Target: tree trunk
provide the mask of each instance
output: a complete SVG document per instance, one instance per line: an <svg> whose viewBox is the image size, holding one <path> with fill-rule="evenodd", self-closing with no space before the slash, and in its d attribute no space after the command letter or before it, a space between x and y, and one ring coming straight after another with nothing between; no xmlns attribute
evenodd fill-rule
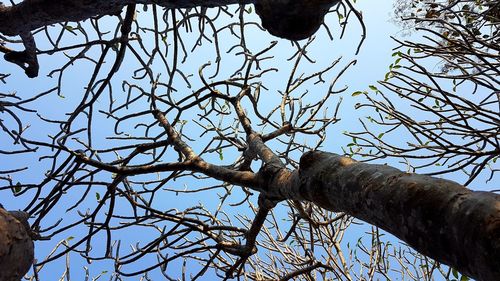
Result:
<svg viewBox="0 0 500 281"><path fill-rule="evenodd" d="M381 228L401 239L421 253L448 265L473 278L495 281L500 280L500 195L488 192L472 191L452 181L404 172L390 166L361 163L335 154L317 151L305 153L301 158L299 171L278 174L273 180L277 188L276 195L285 196L291 199L308 200L330 211L341 211Z"/></svg>
<svg viewBox="0 0 500 281"><path fill-rule="evenodd" d="M30 236L30 229L27 223L28 216L27 213L16 211L8 212L0 207L0 280L5 281L19 281L30 268L33 262L34 254L34 248L32 240Z"/></svg>

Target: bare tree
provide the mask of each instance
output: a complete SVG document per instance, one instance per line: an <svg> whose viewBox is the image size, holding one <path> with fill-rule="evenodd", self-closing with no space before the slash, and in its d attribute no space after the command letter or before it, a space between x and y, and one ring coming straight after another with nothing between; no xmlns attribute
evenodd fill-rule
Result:
<svg viewBox="0 0 500 281"><path fill-rule="evenodd" d="M70 279L70 255L77 254L87 261L112 260L115 264L112 280L138 275L147 280L149 271L158 270L168 279L198 279L210 272L223 279L240 278L255 280L326 279L356 280L388 277L395 264L399 275L415 280L432 279L434 274L455 275L454 270L440 266L442 262L473 278L496 281L500 276L500 196L491 192L472 191L456 182L402 171L389 166L358 162L348 157L318 150L324 146L327 129L341 119L342 94L348 90L337 83L355 62L332 61L320 70L307 74L300 71L301 63L313 60L307 55L318 27L331 36L330 27L322 23L325 16L337 15L342 35L352 18L362 26L360 45L365 37L362 16L350 2L324 1L79 1L32 0L0 7L0 48L6 60L24 69L27 76L45 81L39 74L54 56L67 58L64 64L47 73L56 85L24 99L15 93L0 92L1 128L13 144L0 150L7 157L31 156L28 166L11 163L0 171L2 193L12 192L31 218L28 235L37 240L61 240L45 258L34 261L32 281L53 261L66 256L66 269L61 279ZM439 162L445 172L463 170L469 173L471 181L498 158L498 45L498 16L491 12L478 12L476 3L465 14L463 4L430 4L436 15L410 18L417 22L427 21L430 44L402 42L395 62L382 85L438 121L417 121L374 85L371 92L355 92L352 98L367 97L364 105L377 111L369 120L388 131L379 134L365 126L365 132L345 133L354 138L349 155L369 158L397 157L407 160L411 168L422 158L424 168ZM272 77L276 71L275 40L262 45L247 37L249 30L260 30L253 8L270 34L294 40L310 38L301 42L293 41L288 80L282 91L271 91ZM371 246L360 240L354 248L342 245L346 228L355 222L354 217L374 225L369 234ZM64 117L43 116L39 107L55 99L71 106ZM382 139L402 128L418 142L409 142L408 148L390 144ZM472 82L474 91L491 91L478 100L444 90L444 86L464 87ZM460 21L473 11L480 33L491 27L493 39L483 39ZM379 227L409 244L421 254L382 240ZM428 70L420 58L445 60L445 68L435 73ZM209 50L214 59L193 67L192 60ZM88 72L87 81L79 78L68 85L67 76ZM39 169L32 156L38 157L46 171L43 175L31 175ZM150 241L133 241L132 233L147 233ZM0 73L0 80L8 84L12 74ZM16 281L23 273L16 269L9 278ZM201 205L193 201L207 197ZM16 222L27 220L21 214Z"/></svg>

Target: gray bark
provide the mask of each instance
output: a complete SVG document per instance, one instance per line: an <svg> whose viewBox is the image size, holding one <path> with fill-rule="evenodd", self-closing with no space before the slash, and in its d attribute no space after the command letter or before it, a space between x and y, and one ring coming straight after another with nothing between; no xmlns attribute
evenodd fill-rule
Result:
<svg viewBox="0 0 500 281"><path fill-rule="evenodd" d="M471 277L481 280L500 281L500 195L488 192L472 191L455 182L423 175L403 172L390 166L361 163L345 157L330 153L316 151L305 153L301 158L299 170L292 172L282 172L273 178L276 196L284 196L289 199L308 200L330 211L341 211L381 228L401 239L421 253L450 266Z"/></svg>
<svg viewBox="0 0 500 281"><path fill-rule="evenodd" d="M30 1L24 1L15 6L2 7L0 3L0 33L10 36L20 35L38 28L61 22L70 21L81 21L92 17L120 13L124 6L131 4L157 4L167 8L191 8L199 6L210 7L234 4L252 4L255 0L154 0L111 0L107 1L95 0L67 0L63 1L43 0L32 0Z"/></svg>

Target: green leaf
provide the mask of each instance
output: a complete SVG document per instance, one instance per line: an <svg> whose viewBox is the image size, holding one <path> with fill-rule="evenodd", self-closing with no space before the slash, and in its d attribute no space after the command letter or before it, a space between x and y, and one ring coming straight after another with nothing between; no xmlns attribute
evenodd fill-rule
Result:
<svg viewBox="0 0 500 281"><path fill-rule="evenodd" d="M369 85L369 88L374 91L378 91L378 88L377 87L373 85Z"/></svg>
<svg viewBox="0 0 500 281"><path fill-rule="evenodd" d="M74 239L74 236L70 236L65 240L68 242Z"/></svg>
<svg viewBox="0 0 500 281"><path fill-rule="evenodd" d="M99 201L100 199L101 198L99 193L97 191L95 195L96 196L96 200Z"/></svg>
<svg viewBox="0 0 500 281"><path fill-rule="evenodd" d="M376 137L379 139L381 139L384 135L386 133L381 133Z"/></svg>
<svg viewBox="0 0 500 281"><path fill-rule="evenodd" d="M385 74L384 81L386 81L390 78L391 72L388 72Z"/></svg>
<svg viewBox="0 0 500 281"><path fill-rule="evenodd" d="M73 30L78 29L71 26L67 25L66 25L64 28L71 33L75 35L77 35L77 33Z"/></svg>
<svg viewBox="0 0 500 281"><path fill-rule="evenodd" d="M224 159L223 156L222 148L219 148L218 152L220 160L223 160Z"/></svg>
<svg viewBox="0 0 500 281"><path fill-rule="evenodd" d="M15 186L12 189L13 193L15 194L19 193L22 189L22 186L20 182L17 182Z"/></svg>
<svg viewBox="0 0 500 281"><path fill-rule="evenodd" d="M401 56L402 55L400 51L396 52L395 51L392 55L392 57L399 56Z"/></svg>
<svg viewBox="0 0 500 281"><path fill-rule="evenodd" d="M470 280L467 276L463 275L462 275L460 279L460 281L469 281Z"/></svg>
<svg viewBox="0 0 500 281"><path fill-rule="evenodd" d="M458 278L458 271L457 270L453 268L452 271L452 275L456 278Z"/></svg>
<svg viewBox="0 0 500 281"><path fill-rule="evenodd" d="M357 91L353 93L352 94L353 97L356 96L363 94L363 92L361 91Z"/></svg>

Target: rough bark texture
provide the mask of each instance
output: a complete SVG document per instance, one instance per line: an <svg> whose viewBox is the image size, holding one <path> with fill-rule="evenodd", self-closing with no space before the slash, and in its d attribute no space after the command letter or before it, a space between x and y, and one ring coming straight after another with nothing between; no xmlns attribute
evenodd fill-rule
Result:
<svg viewBox="0 0 500 281"><path fill-rule="evenodd" d="M207 7L222 6L232 4L255 4L256 10L262 21L262 25L272 34L279 37L294 40L304 39L314 34L323 22L323 18L331 6L339 2L340 0L234 0L113 0L106 1L94 0L67 0L63 1L41 0L26 0L14 6L3 6L0 1L0 33L9 36L20 36L26 48L23 52L7 49L0 44L0 51L5 53L4 59L18 65L25 70L28 77L33 78L38 76L39 68L36 52L36 44L30 31L43 27L62 22L73 21L81 21L93 17L112 14L119 14L125 5L136 4L157 4L166 8L190 8L200 6Z"/></svg>
<svg viewBox="0 0 500 281"><path fill-rule="evenodd" d="M241 3L253 3L253 0L189 0L185 1L175 0L113 0L106 1L96 0L67 0L63 1L41 0L33 0L29 1L24 1L15 6L3 7L0 4L0 33L12 36L56 23L68 21L81 21L96 16L120 13L124 6L131 4L157 4L167 8L190 8L198 6L203 6L210 7Z"/></svg>
<svg viewBox="0 0 500 281"><path fill-rule="evenodd" d="M323 18L331 6L339 2L341 0L310 0L306 1L286 0L191 0L187 1L173 0L111 0L107 1L93 0L67 0L63 1L41 0L22 1L16 6L10 7L0 6L0 33L11 36L18 35L59 22L84 20L96 16L120 13L125 5L134 4L157 4L167 8L190 8L198 6L212 7L233 4L250 4L255 3L257 12L261 18L264 26L273 35L293 40L305 39L313 34L323 22Z"/></svg>
<svg viewBox="0 0 500 281"><path fill-rule="evenodd" d="M255 3L256 12L261 18L263 27L267 29L272 35L293 40L300 40L305 39L313 35L319 28L323 22L324 17L329 10L331 6L339 2L341 0L313 0L305 1L283 0L260 0Z"/></svg>
<svg viewBox="0 0 500 281"><path fill-rule="evenodd" d="M360 163L349 158L330 153L315 151L303 155L300 162L300 169L287 175L278 176L275 181L286 180L280 184L280 194L310 201L328 210L344 212L386 230L410 245L421 253L453 267L465 274L480 280L500 281L500 195L487 192L472 191L454 182L423 175L405 173L391 166Z"/></svg>
<svg viewBox="0 0 500 281"><path fill-rule="evenodd" d="M34 256L34 246L31 238L29 234L29 226L27 223L27 214L23 212L8 212L2 208L0 208L0 280L5 281L19 281L30 268L33 262Z"/></svg>

